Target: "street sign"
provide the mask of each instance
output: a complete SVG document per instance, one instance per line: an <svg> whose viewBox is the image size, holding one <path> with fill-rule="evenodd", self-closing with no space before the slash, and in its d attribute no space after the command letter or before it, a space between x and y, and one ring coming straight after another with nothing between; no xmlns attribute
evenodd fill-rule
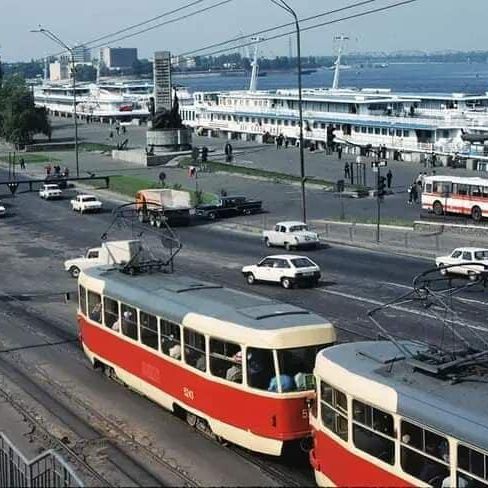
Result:
<svg viewBox="0 0 488 488"><path fill-rule="evenodd" d="M380 161L375 161L371 162L371 167L372 167L374 171L374 169L380 167L385 167L387 166L387 162L386 160L382 160Z"/></svg>
<svg viewBox="0 0 488 488"><path fill-rule="evenodd" d="M19 185L19 183L15 182L8 182L7 185L12 195L14 195L16 192Z"/></svg>

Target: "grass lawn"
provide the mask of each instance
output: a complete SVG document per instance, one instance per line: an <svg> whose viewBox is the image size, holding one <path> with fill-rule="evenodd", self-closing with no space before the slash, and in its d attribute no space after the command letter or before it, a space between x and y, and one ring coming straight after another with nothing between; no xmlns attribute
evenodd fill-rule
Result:
<svg viewBox="0 0 488 488"><path fill-rule="evenodd" d="M162 187L155 181L151 179L141 177L121 175L110 177L109 186L109 190L117 193L131 197L134 197L137 192L143 189L158 189ZM172 189L170 188L189 192L191 196L191 200L193 204L197 204L197 196L195 191L184 188L177 184L171 186L167 186L164 188ZM201 203L210 203L216 199L216 195L212 193L208 193L204 192L201 196ZM95 186L102 184L97 181L91 182L88 179L85 183Z"/></svg>
<svg viewBox="0 0 488 488"><path fill-rule="evenodd" d="M17 165L20 165L20 159L23 157L26 164L33 164L50 163L59 162L61 159L54 157L47 153L16 153L16 157L15 162L16 160ZM4 162L8 163L8 154L0 154L0 160L4 161Z"/></svg>

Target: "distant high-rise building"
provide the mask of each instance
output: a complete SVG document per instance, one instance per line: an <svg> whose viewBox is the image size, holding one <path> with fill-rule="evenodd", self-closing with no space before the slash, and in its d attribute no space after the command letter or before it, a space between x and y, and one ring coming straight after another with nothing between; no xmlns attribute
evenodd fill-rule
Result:
<svg viewBox="0 0 488 488"><path fill-rule="evenodd" d="M100 60L106 67L110 69L123 68L128 68L132 67L133 63L138 60L138 55L137 48L115 48L105 47L100 49Z"/></svg>
<svg viewBox="0 0 488 488"><path fill-rule="evenodd" d="M57 61L50 63L49 68L49 77L50 81L60 81L69 79L70 76L68 63L63 60L61 61Z"/></svg>
<svg viewBox="0 0 488 488"><path fill-rule="evenodd" d="M89 48L88 48L84 45L80 44L72 48L73 52L74 62L77 63L89 63L91 60L91 53Z"/></svg>
<svg viewBox="0 0 488 488"><path fill-rule="evenodd" d="M171 110L172 106L171 68L171 55L169 51L159 51L154 54L153 70L154 76L154 109L156 113L162 109Z"/></svg>

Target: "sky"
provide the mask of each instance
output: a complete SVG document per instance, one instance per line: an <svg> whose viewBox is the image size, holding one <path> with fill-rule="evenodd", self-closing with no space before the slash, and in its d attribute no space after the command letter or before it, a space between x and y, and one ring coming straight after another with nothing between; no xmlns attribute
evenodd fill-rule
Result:
<svg viewBox="0 0 488 488"><path fill-rule="evenodd" d="M488 50L488 30L486 26L488 0L417 0L416 2L387 11L360 18L322 27L302 33L302 55L332 55L334 48L333 38L339 33L350 36L347 51L380 51L389 52L401 50ZM28 32L39 24L55 33L68 45L86 42L191 3L191 0L76 0L0 0L0 56L7 62L35 59L58 52L57 46L40 34ZM113 46L138 47L140 58L151 58L155 50L169 50L174 54L180 54L243 34L289 22L292 17L269 0L233 0L228 3L190 18L154 29L136 37L107 44ZM352 4L360 0L287 0L301 18L307 17ZM289 54L288 37L261 44L261 55L269 57ZM395 3L401 0L371 0L370 5L322 18L316 22L337 19L341 16ZM157 22L162 22L171 18L216 4L223 0L202 0L192 7ZM302 22L302 28L311 24Z"/></svg>

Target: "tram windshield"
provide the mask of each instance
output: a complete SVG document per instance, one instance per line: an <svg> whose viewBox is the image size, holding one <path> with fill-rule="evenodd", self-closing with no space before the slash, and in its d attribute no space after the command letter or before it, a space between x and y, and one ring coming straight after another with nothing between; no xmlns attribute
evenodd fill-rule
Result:
<svg viewBox="0 0 488 488"><path fill-rule="evenodd" d="M283 392L307 390L314 390L313 376L312 376L317 353L326 347L326 345L315 345L313 346L301 347L297 348L283 349L277 351L279 367L279 373Z"/></svg>

